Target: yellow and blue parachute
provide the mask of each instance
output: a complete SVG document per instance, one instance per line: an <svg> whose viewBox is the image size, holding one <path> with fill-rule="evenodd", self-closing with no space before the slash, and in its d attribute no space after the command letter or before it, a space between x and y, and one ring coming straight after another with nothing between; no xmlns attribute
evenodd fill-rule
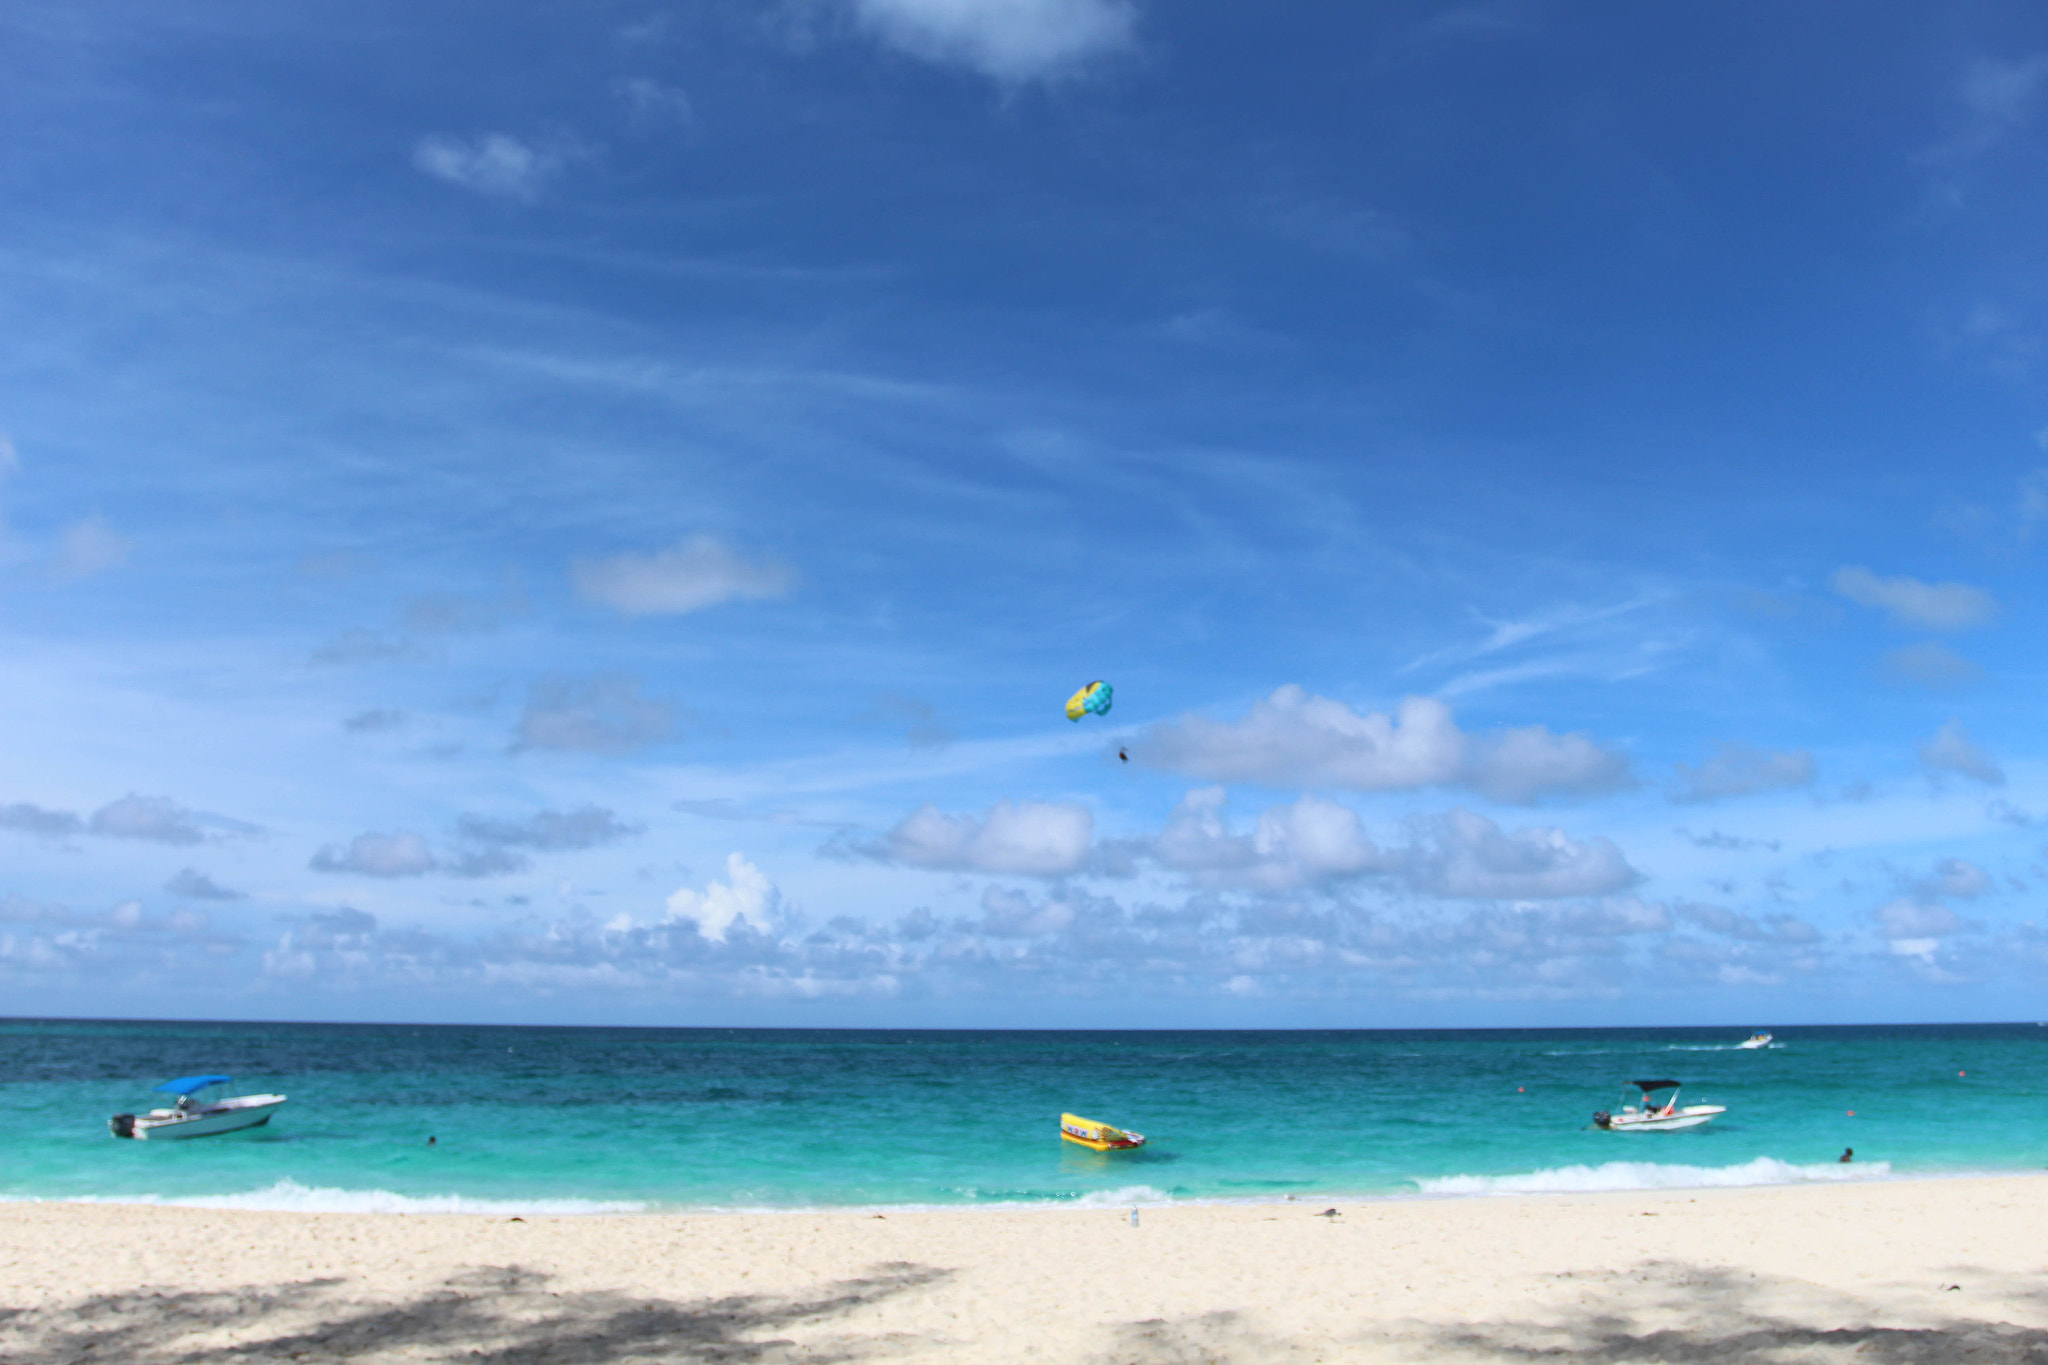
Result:
<svg viewBox="0 0 2048 1365"><path fill-rule="evenodd" d="M1087 684L1069 698L1065 708L1067 719L1078 723L1085 714L1106 714L1111 710L1113 690L1107 682L1097 680Z"/></svg>

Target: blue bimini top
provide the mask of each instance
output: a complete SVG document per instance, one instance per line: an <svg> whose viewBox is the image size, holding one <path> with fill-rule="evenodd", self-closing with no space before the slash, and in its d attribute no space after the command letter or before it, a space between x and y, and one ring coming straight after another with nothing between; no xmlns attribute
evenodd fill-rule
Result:
<svg viewBox="0 0 2048 1365"><path fill-rule="evenodd" d="M155 1092L183 1095L188 1094L212 1085L231 1082L234 1078L226 1075L199 1075L179 1078L161 1084L153 1088Z"/></svg>

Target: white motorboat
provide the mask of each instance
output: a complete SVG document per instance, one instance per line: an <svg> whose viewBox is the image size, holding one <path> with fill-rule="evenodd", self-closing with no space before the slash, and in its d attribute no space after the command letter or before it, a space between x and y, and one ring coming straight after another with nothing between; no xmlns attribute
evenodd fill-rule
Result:
<svg viewBox="0 0 2048 1365"><path fill-rule="evenodd" d="M158 1140L187 1138L225 1133L266 1124L288 1097L277 1094L225 1097L203 1102L194 1098L196 1093L213 1086L232 1083L233 1077L222 1075L181 1077L154 1087L155 1092L177 1096L173 1107L152 1109L145 1114L118 1114L109 1119L109 1129L115 1137Z"/></svg>
<svg viewBox="0 0 2048 1365"><path fill-rule="evenodd" d="M1625 1087L1622 1102L1615 1112L1596 1111L1593 1118L1594 1126L1607 1131L1669 1131L1697 1127L1726 1112L1725 1105L1691 1105L1681 1107L1676 1103L1680 1081L1665 1079L1632 1081L1628 1083L1640 1093L1632 1097Z"/></svg>
<svg viewBox="0 0 2048 1365"><path fill-rule="evenodd" d="M1737 1045L1737 1050L1750 1050L1767 1048L1773 1041L1773 1035L1767 1032L1759 1032Z"/></svg>

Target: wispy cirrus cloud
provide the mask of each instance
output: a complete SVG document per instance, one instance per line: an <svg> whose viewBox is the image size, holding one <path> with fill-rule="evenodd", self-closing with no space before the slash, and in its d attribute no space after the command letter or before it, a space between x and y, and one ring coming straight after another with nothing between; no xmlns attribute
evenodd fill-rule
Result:
<svg viewBox="0 0 2048 1365"><path fill-rule="evenodd" d="M1836 592L1858 604L1882 610L1895 624L1943 632L1957 632L1988 625L1999 614L1996 600L1983 589L1960 583L1932 583L1906 576L1882 577L1861 566L1844 566L1831 575L1830 583Z"/></svg>
<svg viewBox="0 0 2048 1365"><path fill-rule="evenodd" d="M1989 752L1975 742L1958 720L1950 719L1917 751L1922 764L1931 775L1956 774L1992 786L2003 786L2006 780L2003 768Z"/></svg>
<svg viewBox="0 0 2048 1365"><path fill-rule="evenodd" d="M1810 751L1777 751L1758 749L1735 742L1722 742L1701 765L1675 764L1676 778L1670 793L1672 800L1682 803L1704 803L1783 789L1810 786L1815 780L1816 764Z"/></svg>
<svg viewBox="0 0 2048 1365"><path fill-rule="evenodd" d="M534 200L547 182L560 173L569 160L583 154L578 144L563 141L542 145L505 133L494 132L467 138L443 133L425 136L415 145L412 161L416 169L439 180L487 197L524 201Z"/></svg>
<svg viewBox="0 0 2048 1365"><path fill-rule="evenodd" d="M642 695L639 680L620 675L604 675L580 681L559 677L544 679L534 684L518 724L514 750L560 750L616 755L632 754L672 738L675 732L675 709L671 703Z"/></svg>
<svg viewBox="0 0 2048 1365"><path fill-rule="evenodd" d="M615 812L591 804L569 811L544 810L519 820L464 814L457 820L457 836L476 843L554 851L591 849L617 842L644 832L644 827L621 819Z"/></svg>
<svg viewBox="0 0 2048 1365"><path fill-rule="evenodd" d="M579 596L629 616L688 614L731 600L776 598L788 594L797 582L795 569L773 559L749 560L714 537L699 534L653 554L624 554L602 559L576 561L570 574Z"/></svg>
<svg viewBox="0 0 2048 1365"><path fill-rule="evenodd" d="M849 0L858 24L887 45L930 62L962 66L1009 83L1060 76L1087 62L1129 47L1134 37L1138 7L1129 0Z"/></svg>

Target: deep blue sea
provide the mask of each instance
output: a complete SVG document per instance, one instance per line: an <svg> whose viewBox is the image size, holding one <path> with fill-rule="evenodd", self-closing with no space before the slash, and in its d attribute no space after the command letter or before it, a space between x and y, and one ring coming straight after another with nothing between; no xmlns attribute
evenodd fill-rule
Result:
<svg viewBox="0 0 2048 1365"><path fill-rule="evenodd" d="M1092 1203L1446 1195L1758 1184L2032 1170L2048 1166L2048 1028L2036 1024L1785 1028L1768 1051L1737 1050L1750 1029L1280 1032L971 1032L561 1028L11 1020L0 1027L0 1199L142 1201L264 1208L532 1212ZM237 1091L288 1093L291 1101L262 1129L175 1143L114 1140L105 1118L152 1107L156 1082L200 1071L233 1073ZM1723 1103L1730 1112L1704 1128L1676 1133L1606 1133L1588 1126L1594 1109L1616 1107L1626 1080L1679 1078L1685 1103ZM1140 1130L1152 1140L1138 1152L1097 1155L1058 1139L1062 1110Z"/></svg>

